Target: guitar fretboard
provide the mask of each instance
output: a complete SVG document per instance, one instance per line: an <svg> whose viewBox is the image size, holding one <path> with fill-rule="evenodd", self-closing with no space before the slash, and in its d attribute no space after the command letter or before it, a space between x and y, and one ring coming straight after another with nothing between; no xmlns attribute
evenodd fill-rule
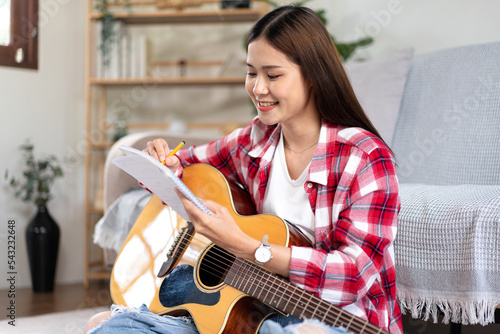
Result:
<svg viewBox="0 0 500 334"><path fill-rule="evenodd" d="M299 319L317 319L332 327L343 327L349 331L359 334L365 334L388 333L372 324L354 316L338 307L327 302L318 297L295 286L282 277L274 274L257 265L238 258L237 257L227 272L224 282L229 285L287 314L290 314Z"/></svg>

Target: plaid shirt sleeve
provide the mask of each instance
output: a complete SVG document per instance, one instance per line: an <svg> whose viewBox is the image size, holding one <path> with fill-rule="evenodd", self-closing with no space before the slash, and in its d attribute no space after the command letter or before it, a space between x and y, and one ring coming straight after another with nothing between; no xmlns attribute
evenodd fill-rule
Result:
<svg viewBox="0 0 500 334"><path fill-rule="evenodd" d="M358 131L345 143L337 143L332 158L328 182L327 186L317 185L315 205L316 233L316 248L292 247L292 256L290 268L290 280L297 285L337 305L350 308L351 313L364 317L383 328L393 327L392 332L397 333L401 331L399 308L396 298L394 259L392 247L396 232L397 217L400 203L394 160L391 154L384 144L379 141L373 145L373 140L366 141L366 132Z"/></svg>

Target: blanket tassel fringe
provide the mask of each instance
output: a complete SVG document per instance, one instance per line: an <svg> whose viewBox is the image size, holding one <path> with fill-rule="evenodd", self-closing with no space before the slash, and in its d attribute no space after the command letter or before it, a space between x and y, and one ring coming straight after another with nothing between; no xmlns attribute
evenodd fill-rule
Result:
<svg viewBox="0 0 500 334"><path fill-rule="evenodd" d="M443 316L442 322L448 324L450 321L454 323L460 323L464 325L472 325L477 324L486 325L495 322L495 311L498 305L500 305L500 301L496 300L468 301L453 301L431 298L422 298L400 293L399 297L403 314L409 313L413 318L417 319L421 318L422 320L427 321L431 318L434 323L438 323L438 317L441 313Z"/></svg>

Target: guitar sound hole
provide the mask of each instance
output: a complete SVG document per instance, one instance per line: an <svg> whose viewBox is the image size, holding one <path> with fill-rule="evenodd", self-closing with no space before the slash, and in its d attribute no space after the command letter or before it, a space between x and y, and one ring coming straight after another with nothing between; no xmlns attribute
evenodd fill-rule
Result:
<svg viewBox="0 0 500 334"><path fill-rule="evenodd" d="M213 245L207 252L203 257L199 267L199 276L202 284L208 287L214 287L219 285L223 282L227 272L232 264L234 260L234 256L221 248Z"/></svg>

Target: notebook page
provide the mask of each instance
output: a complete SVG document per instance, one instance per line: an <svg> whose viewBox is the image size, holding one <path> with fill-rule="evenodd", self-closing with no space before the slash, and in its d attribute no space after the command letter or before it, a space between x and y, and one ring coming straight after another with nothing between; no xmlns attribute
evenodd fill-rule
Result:
<svg viewBox="0 0 500 334"><path fill-rule="evenodd" d="M162 164L157 160L142 151L126 146L119 147L126 155L114 159L112 163L136 179L140 182L174 210L178 214L185 219L189 220L187 213L180 199L174 190L176 188L191 201L201 210L206 213L211 215L212 213L192 192L170 169Z"/></svg>

